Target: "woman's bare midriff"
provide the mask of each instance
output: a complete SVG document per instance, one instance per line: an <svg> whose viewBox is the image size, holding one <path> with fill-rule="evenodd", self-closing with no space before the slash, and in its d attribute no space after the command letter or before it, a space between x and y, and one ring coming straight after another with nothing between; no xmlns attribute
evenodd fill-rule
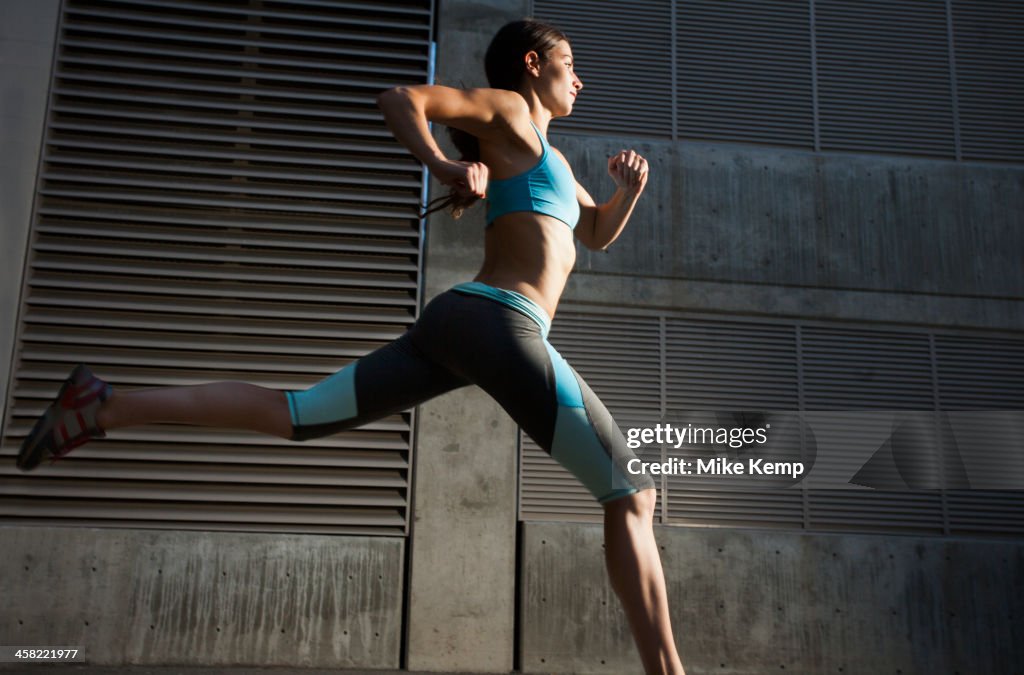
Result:
<svg viewBox="0 0 1024 675"><path fill-rule="evenodd" d="M516 212L501 216L488 227L485 234L485 255L483 265L474 280L499 288L515 291L531 299L547 312L550 318L554 318L560 296L575 262L576 251L572 228L556 218L533 212Z"/></svg>

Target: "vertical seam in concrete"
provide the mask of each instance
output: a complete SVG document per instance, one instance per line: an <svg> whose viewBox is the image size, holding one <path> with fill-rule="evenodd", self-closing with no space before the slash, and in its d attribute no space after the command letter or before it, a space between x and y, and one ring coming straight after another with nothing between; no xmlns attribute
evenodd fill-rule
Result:
<svg viewBox="0 0 1024 675"><path fill-rule="evenodd" d="M950 91L952 106L953 124L955 151L955 161L963 161L961 141L960 119L958 101L957 72L955 54L955 39L952 4L951 0L946 0L946 10L947 38L950 74Z"/></svg>
<svg viewBox="0 0 1024 675"><path fill-rule="evenodd" d="M2 412L0 416L0 439L6 437L8 414L13 412L13 407L10 403L20 362L18 356L22 333L22 320L29 279L31 274L30 261L37 233L35 225L36 222L42 172L46 154L46 140L49 128L51 102L56 74L64 12L64 1L58 0L57 19L55 23L50 65L50 79L46 95L46 107L39 139L39 153L36 168L36 180L34 184L25 249L23 254L22 271L22 282L14 320L15 332L9 359L9 369Z"/></svg>
<svg viewBox="0 0 1024 675"><path fill-rule="evenodd" d="M412 582L412 552L415 526L414 511L415 506L413 494L414 479L414 466L419 454L412 450L409 463L409 475L407 481L407 502L408 506L405 543L403 550L403 586L401 598L401 637L399 647L398 661L400 669L408 669L408 645L410 637L410 633ZM418 441L418 424L414 424L412 429L410 447L415 448Z"/></svg>
<svg viewBox="0 0 1024 675"><path fill-rule="evenodd" d="M407 669L409 635L410 631L410 616L412 585L412 551L414 538L413 533L415 529L414 516L415 503L413 491L414 487L415 466L419 453L415 451L418 441L419 429L417 412L418 406L413 411L410 421L410 451L406 498L407 502L406 532L402 558L403 570L403 587L401 597L401 609L400 614L401 626L400 630L401 634L398 651L398 662L401 669Z"/></svg>
<svg viewBox="0 0 1024 675"><path fill-rule="evenodd" d="M517 517L514 529L515 533L514 567L513 578L513 599L512 606L513 610L512 663L512 672L519 672L522 668L522 615L523 611L522 600L524 593L523 589L524 583L522 578L524 567L523 563L524 533L523 522Z"/></svg>

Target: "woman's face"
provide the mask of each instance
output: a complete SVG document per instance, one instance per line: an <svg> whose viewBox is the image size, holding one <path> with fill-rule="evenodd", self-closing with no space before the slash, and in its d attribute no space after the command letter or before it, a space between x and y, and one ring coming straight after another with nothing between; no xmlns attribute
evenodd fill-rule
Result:
<svg viewBox="0 0 1024 675"><path fill-rule="evenodd" d="M570 115L577 95L582 88L582 83L575 73L572 51L567 41L560 41L547 54L545 59L536 61L536 76L533 81L535 90L543 103L552 113L555 118Z"/></svg>

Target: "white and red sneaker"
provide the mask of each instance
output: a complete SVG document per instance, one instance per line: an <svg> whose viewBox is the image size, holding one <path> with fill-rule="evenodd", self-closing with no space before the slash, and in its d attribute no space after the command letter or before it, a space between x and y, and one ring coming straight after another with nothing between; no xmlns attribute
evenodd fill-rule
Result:
<svg viewBox="0 0 1024 675"><path fill-rule="evenodd" d="M93 375L85 365L79 364L66 379L53 402L38 420L29 434L24 440L17 458L17 467L23 471L32 471L48 454L52 463L93 438L105 438L105 432L97 424L97 413L102 403L110 397L112 386Z"/></svg>

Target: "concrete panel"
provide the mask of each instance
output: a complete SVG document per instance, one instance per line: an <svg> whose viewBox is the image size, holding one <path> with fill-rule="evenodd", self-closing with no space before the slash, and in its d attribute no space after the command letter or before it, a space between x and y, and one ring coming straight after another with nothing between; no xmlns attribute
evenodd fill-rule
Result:
<svg viewBox="0 0 1024 675"><path fill-rule="evenodd" d="M762 674L768 672L803 673L1004 673L1024 671L1020 617L1024 611L1024 596L1012 591L1024 576L1024 543L885 536L784 533L730 529L658 527L656 531L669 587L673 626L687 673ZM522 672L567 673L642 673L621 608L607 581L602 552L603 533L600 525L532 522L523 526L522 645Z"/></svg>
<svg viewBox="0 0 1024 675"><path fill-rule="evenodd" d="M516 426L508 415L477 387L465 387L420 406L414 480L408 639L409 669L499 672L509 672L513 661L517 468Z"/></svg>
<svg viewBox="0 0 1024 675"><path fill-rule="evenodd" d="M411 563L406 665L412 670L506 672L512 669L514 649L514 604L516 544L517 436L515 424L496 402L476 387L467 387L420 406L417 425L410 552ZM470 87L484 84L483 55L493 34L506 22L526 16L528 3L491 0L480 2L461 0L441 5L436 80L439 84ZM484 209L478 203L457 222L445 213L431 216L426 230L424 296L426 300L475 275L483 259ZM437 125L434 134L449 157L458 158L442 126ZM447 189L432 180L430 198L446 193Z"/></svg>
<svg viewBox="0 0 1024 675"><path fill-rule="evenodd" d="M0 436L4 433L8 409L7 392L11 377L18 309L31 223L31 212L44 124L60 0L4 0L0 5Z"/></svg>
<svg viewBox="0 0 1024 675"><path fill-rule="evenodd" d="M401 634L404 540L395 538L73 528L2 527L0 533L6 553L0 560L0 593L4 599L0 613L0 643L7 645L54 645L81 646L90 664L239 665L310 667L398 667Z"/></svg>
<svg viewBox="0 0 1024 675"><path fill-rule="evenodd" d="M615 189L607 173L607 157L624 148L633 148L649 159L651 179L627 229L607 252L580 251L577 270L613 274L638 274L657 278L969 296L1021 297L1024 288L1024 170L1018 166L804 151L728 144L657 141L603 136L552 134L574 167L579 181L601 202Z"/></svg>

